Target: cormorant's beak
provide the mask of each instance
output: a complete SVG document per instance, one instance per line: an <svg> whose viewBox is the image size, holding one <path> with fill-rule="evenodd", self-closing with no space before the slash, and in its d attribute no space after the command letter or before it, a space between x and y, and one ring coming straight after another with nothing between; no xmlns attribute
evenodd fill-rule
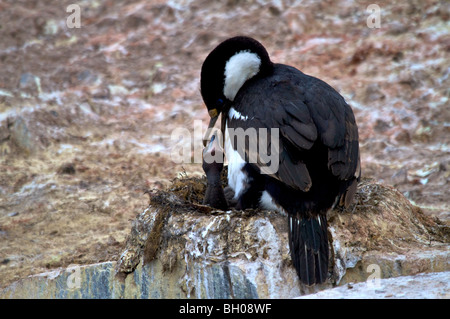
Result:
<svg viewBox="0 0 450 319"><path fill-rule="evenodd" d="M206 145L209 139L209 137L212 131L212 129L217 121L219 115L221 114L221 125L222 141L222 145L224 145L225 134L225 130L227 115L231 105L229 101L224 103L220 110L216 108L209 110L209 114L211 118L208 127L207 131L203 139L203 144L206 148Z"/></svg>
<svg viewBox="0 0 450 319"><path fill-rule="evenodd" d="M217 109L212 109L207 113L209 114L211 118L209 123L207 131L203 139L203 144L206 148L207 143L209 139L209 136L211 132L211 130L214 126L217 121L219 114L220 114ZM223 131L222 132L223 134Z"/></svg>

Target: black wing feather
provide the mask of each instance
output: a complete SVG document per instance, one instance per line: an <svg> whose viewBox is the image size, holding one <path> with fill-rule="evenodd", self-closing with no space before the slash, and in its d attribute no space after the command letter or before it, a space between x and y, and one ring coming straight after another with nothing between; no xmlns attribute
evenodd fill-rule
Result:
<svg viewBox="0 0 450 319"><path fill-rule="evenodd" d="M308 150L318 141L328 148L328 167L334 176L342 180L353 178L359 166L358 132L353 112L342 96L326 83L316 78L306 75L294 68L283 65L275 65L274 75L268 78L256 79L245 84L245 90L240 90L233 104L236 110L247 117L246 121L232 118L228 122L228 128L236 128L240 127L245 130L251 127L256 128L280 128L279 143L279 170L271 176L296 189L308 191L311 186L311 180L306 166L298 155L294 155ZM270 96L260 94L261 90L272 92ZM263 169L263 164L255 163L259 170ZM239 150L241 154L245 154L245 150Z"/></svg>

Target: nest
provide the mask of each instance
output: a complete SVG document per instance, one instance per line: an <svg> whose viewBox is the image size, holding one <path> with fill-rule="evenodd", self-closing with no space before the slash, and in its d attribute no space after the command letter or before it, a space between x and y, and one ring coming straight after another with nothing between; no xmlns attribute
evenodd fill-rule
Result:
<svg viewBox="0 0 450 319"><path fill-rule="evenodd" d="M199 205L203 203L204 196L206 191L207 183L206 176L198 177L189 177L185 172L178 177L173 179L171 184L165 192L169 192L174 195L183 200L187 203ZM222 187L224 188L228 185L227 176L228 168L229 167L225 166L221 174Z"/></svg>

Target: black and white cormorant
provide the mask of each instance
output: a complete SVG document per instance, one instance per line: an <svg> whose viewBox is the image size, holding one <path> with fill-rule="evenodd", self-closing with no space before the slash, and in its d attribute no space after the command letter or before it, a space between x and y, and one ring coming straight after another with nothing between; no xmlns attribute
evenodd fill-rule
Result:
<svg viewBox="0 0 450 319"><path fill-rule="evenodd" d="M211 118L209 127L213 127L218 117L222 113L222 131L225 135L225 152L228 162L228 183L234 194L238 209L259 207L284 213L288 216L289 232L289 245L292 260L301 281L308 285L323 283L327 278L329 257L326 212L336 205L347 207L353 200L360 174L358 131L353 112L342 96L328 84L319 79L305 74L291 66L273 63L264 47L257 41L249 37L239 36L226 40L217 46L206 58L201 68L201 93ZM267 170L268 163L260 160L250 160L249 149L258 142L249 137L245 143L235 141L241 137L230 133L238 130L245 131L250 128L259 129L278 129L278 137L275 141L269 137L265 139L268 154L275 156L277 171ZM277 144L275 151L271 148L272 144Z"/></svg>

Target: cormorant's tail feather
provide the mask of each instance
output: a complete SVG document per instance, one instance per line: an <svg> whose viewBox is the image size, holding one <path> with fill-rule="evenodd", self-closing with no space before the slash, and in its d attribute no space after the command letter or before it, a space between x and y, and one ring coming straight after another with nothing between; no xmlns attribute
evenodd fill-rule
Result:
<svg viewBox="0 0 450 319"><path fill-rule="evenodd" d="M328 269L328 261L329 257L328 250L327 221L325 215L319 215L315 217L303 218L298 218L297 216L289 215L289 243L291 256L294 266L301 281L308 285L323 283L327 279Z"/></svg>

